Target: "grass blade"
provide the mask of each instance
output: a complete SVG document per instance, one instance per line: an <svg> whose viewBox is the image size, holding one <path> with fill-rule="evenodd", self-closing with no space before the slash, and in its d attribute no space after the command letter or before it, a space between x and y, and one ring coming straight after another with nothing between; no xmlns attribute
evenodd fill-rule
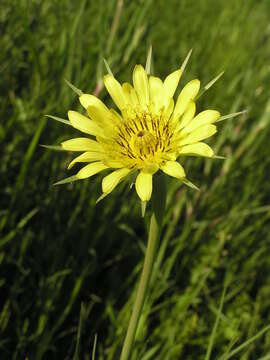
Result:
<svg viewBox="0 0 270 360"><path fill-rule="evenodd" d="M80 316L79 320L79 324L77 333L76 346L73 358L73 360L79 360L79 351L80 343L81 333L83 318L84 309L84 305L85 304L81 303Z"/></svg>
<svg viewBox="0 0 270 360"><path fill-rule="evenodd" d="M97 334L95 334L94 341L94 343L92 353L91 360L95 360L96 349L97 341Z"/></svg>
<svg viewBox="0 0 270 360"><path fill-rule="evenodd" d="M265 333L270 330L270 324L260 331L255 335L240 345L235 349L228 354L226 358L226 360L227 360L231 358L235 355L237 354L245 348L256 340L260 337ZM220 359L220 360L224 360L224 354Z"/></svg>
<svg viewBox="0 0 270 360"><path fill-rule="evenodd" d="M205 360L210 360L210 358L213 347L216 334L220 319L224 303L225 295L226 291L226 287L225 285L222 294L218 311L213 329L211 334L209 343L207 351L205 358Z"/></svg>

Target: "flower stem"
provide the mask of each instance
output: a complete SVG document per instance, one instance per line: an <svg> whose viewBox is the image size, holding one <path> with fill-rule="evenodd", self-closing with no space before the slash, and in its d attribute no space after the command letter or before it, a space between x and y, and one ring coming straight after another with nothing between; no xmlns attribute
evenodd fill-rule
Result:
<svg viewBox="0 0 270 360"><path fill-rule="evenodd" d="M141 276L132 313L130 320L121 355L120 360L128 360L130 356L138 324L143 306L145 299L147 290L151 275L157 246L159 238L160 228L157 218L154 212L151 217L149 233L147 247Z"/></svg>

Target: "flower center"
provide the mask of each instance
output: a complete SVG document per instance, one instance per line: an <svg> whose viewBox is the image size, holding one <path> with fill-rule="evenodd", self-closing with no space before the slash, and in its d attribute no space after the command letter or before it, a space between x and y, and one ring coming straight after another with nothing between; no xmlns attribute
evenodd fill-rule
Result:
<svg viewBox="0 0 270 360"><path fill-rule="evenodd" d="M114 144L117 144L117 147L111 147L109 151L115 152L116 150L117 155L114 152L114 156L118 156L120 161L121 161L128 167L144 168L152 164L160 164L172 153L171 140L173 135L173 131L168 118L164 115L162 111L158 114L154 113L149 109L148 111L143 110L143 111L132 109L123 115L122 121L117 124L116 133L114 140ZM108 143L108 150L110 145Z"/></svg>
<svg viewBox="0 0 270 360"><path fill-rule="evenodd" d="M131 137L131 148L132 148L134 155L135 153L138 157L142 157L144 158L148 156L150 154L154 155L155 147L157 140L153 134L149 131L145 130L141 130Z"/></svg>
<svg viewBox="0 0 270 360"><path fill-rule="evenodd" d="M138 137L142 137L145 136L146 133L147 132L142 130L138 132L137 135Z"/></svg>

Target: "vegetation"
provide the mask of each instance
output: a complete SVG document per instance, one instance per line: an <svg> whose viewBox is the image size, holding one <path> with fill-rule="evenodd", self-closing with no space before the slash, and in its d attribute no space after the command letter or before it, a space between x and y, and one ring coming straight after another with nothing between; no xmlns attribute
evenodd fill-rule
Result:
<svg viewBox="0 0 270 360"><path fill-rule="evenodd" d="M118 359L127 326L136 289L136 284L142 265L149 215L142 219L137 195L125 183L96 206L96 200L100 194L100 177L57 187L53 183L67 176L66 166L71 157L65 153L51 151L38 146L42 144L57 144L74 136L75 130L50 120L43 115L50 114L65 118L67 110L80 108L77 96L65 83L64 78L86 92L94 92L109 104L110 100L102 87L102 76L106 70L103 61L104 56L120 80L130 80L131 70L136 63L144 63L149 45L153 44L154 72L164 77L179 66L191 47L194 51L180 85L195 77L205 84L225 69L225 75L201 98L199 107L219 109L224 114L247 109L249 113L222 123L210 145L226 160L187 159L184 164L190 179L202 189L197 192L183 186L176 180L170 180L166 216L148 298L139 326L133 360L215 359L270 360L270 277L270 186L269 179L270 167L269 140L270 132L269 59L270 55L269 0L235 0L105 1L3 0L0 6L0 95L1 182L0 193L0 287L0 359L90 359Z"/></svg>

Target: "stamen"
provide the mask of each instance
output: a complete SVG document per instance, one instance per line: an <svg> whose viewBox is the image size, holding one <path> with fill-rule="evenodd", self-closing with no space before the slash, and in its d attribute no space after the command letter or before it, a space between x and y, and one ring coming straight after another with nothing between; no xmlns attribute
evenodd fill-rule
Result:
<svg viewBox="0 0 270 360"><path fill-rule="evenodd" d="M142 111L138 108L132 111L127 111L123 122L118 124L117 130L117 134L115 141L119 146L118 154L122 161L128 161L130 166L139 167L143 166L147 163L162 161L162 159L171 148L171 139L174 133L170 126L169 121L165 116L164 112L161 111L159 114L154 113L150 108L146 111Z"/></svg>

